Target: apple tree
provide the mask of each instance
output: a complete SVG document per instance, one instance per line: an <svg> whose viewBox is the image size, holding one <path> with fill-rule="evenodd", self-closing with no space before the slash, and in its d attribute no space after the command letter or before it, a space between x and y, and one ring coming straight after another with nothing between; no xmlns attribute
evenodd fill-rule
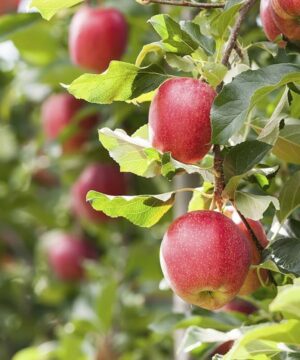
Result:
<svg viewBox="0 0 300 360"><path fill-rule="evenodd" d="M19 351L13 359L194 359L297 359L300 355L300 288L299 277L300 227L299 210L300 202L299 45L300 37L300 2L277 0L233 0L204 2L189 0L152 0L124 1L124 9L119 2L105 1L98 8L95 0L84 6L81 0L31 0L29 6L39 12L4 16L0 21L3 38L12 40L22 57L28 71L38 66L36 82L50 87L52 92L62 92L43 101L41 115L47 146L36 146L39 151L32 157L46 159L62 174L63 181L54 204L46 207L52 221L47 224L41 219L35 225L35 236L45 239L36 249L33 296L43 311L43 329L47 328L47 306L62 317L61 324L51 326L51 334L44 333L38 344ZM26 39L37 32L46 35L60 49L46 59ZM39 213L44 208L33 189L31 200ZM56 234L53 229L76 232L80 239ZM68 45L59 43L65 37L66 23L69 30ZM98 136L88 149L86 142L97 131ZM79 284L69 283L70 278L79 280ZM55 141L59 143L60 153L56 153ZM41 38L41 48L47 42Z"/></svg>

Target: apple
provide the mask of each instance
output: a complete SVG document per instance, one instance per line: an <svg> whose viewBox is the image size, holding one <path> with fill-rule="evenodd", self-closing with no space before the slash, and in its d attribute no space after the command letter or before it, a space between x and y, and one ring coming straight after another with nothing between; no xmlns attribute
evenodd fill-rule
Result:
<svg viewBox="0 0 300 360"><path fill-rule="evenodd" d="M0 5L0 15L3 14L10 12L16 11L18 8L20 0L1 0Z"/></svg>
<svg viewBox="0 0 300 360"><path fill-rule="evenodd" d="M256 306L255 306L251 303L245 300L237 298L235 298L230 302L222 307L220 310L226 312L238 312L242 313L246 315L250 315L254 313L258 310Z"/></svg>
<svg viewBox="0 0 300 360"><path fill-rule="evenodd" d="M221 344L210 354L209 359L213 359L215 354L224 355L229 352L233 345L234 341L228 341Z"/></svg>
<svg viewBox="0 0 300 360"><path fill-rule="evenodd" d="M71 23L69 33L69 48L71 59L74 64L93 71L100 72L105 71L111 60L119 60L122 56L127 46L128 30L128 26L126 20L123 15L119 10L112 8L95 8L84 6L74 16Z"/></svg>
<svg viewBox="0 0 300 360"><path fill-rule="evenodd" d="M161 267L166 280L174 292L186 302L210 310L214 310L222 307L236 296L246 279L251 261L251 249L249 243L239 228L227 217L219 212L202 210L187 213L174 221L166 232L161 245L160 254Z"/></svg>
<svg viewBox="0 0 300 360"><path fill-rule="evenodd" d="M44 134L48 140L56 140L66 128L73 123L76 126L74 135L73 133L63 142L62 146L65 153L71 153L80 150L87 141L93 128L98 123L98 116L92 114L81 119L76 124L76 116L79 112L85 106L85 102L80 100L75 99L72 95L65 93L60 94L51 95L42 105L42 123Z"/></svg>
<svg viewBox="0 0 300 360"><path fill-rule="evenodd" d="M227 207L225 210L225 215L229 216L245 235L248 240L251 247L252 258L251 265L257 265L261 263L261 255L255 244L249 231L238 214L233 207ZM250 269L247 277L242 287L239 292L239 295L248 295L252 293L261 287L261 283L258 276L256 269ZM259 221L255 221L251 219L247 218L246 220L252 229L258 240L263 248L267 247L269 243L262 225ZM268 280L268 271L264 269L260 271L260 276L262 280L266 283Z"/></svg>
<svg viewBox="0 0 300 360"><path fill-rule="evenodd" d="M271 41L274 41L281 33L281 32L277 26L274 19L274 14L273 9L271 5L271 0L261 0L260 11L260 17L262 22L263 28L267 38Z"/></svg>
<svg viewBox="0 0 300 360"><path fill-rule="evenodd" d="M65 281L80 280L84 275L84 270L82 266L83 261L87 259L96 259L96 251L87 241L70 234L60 234L51 245L48 250L48 254L49 264L51 268L59 279Z"/></svg>
<svg viewBox="0 0 300 360"><path fill-rule="evenodd" d="M118 166L109 164L92 164L85 169L73 186L71 191L72 197L72 208L76 216L93 222L100 222L107 221L109 218L104 213L94 210L90 204L86 200L87 191L93 190L110 195L124 195L127 191L127 185L125 175L121 173Z"/></svg>
<svg viewBox="0 0 300 360"><path fill-rule="evenodd" d="M195 163L201 160L208 152L211 146L211 128L210 115L212 104L216 95L216 91L205 82L190 78L176 78L165 81L159 88L151 104L149 114L149 121L150 141L155 148L163 152L170 152L175 159L185 163Z"/></svg>
<svg viewBox="0 0 300 360"><path fill-rule="evenodd" d="M289 40L296 41L300 41L300 25L299 21L300 13L300 0L271 0L272 7L274 14L274 19L277 26L280 30Z"/></svg>

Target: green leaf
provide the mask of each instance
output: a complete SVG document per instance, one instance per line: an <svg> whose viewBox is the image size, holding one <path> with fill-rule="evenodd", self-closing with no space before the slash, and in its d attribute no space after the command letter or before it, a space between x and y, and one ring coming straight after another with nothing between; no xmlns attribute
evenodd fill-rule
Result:
<svg viewBox="0 0 300 360"><path fill-rule="evenodd" d="M278 210L280 206L278 199L272 196L268 196L258 195L253 194L239 191L235 192L235 203L240 212L247 218L255 220L259 220L263 218L264 213L271 204Z"/></svg>
<svg viewBox="0 0 300 360"><path fill-rule="evenodd" d="M53 356L52 352L54 351L55 347L55 343L49 342L50 343L45 343L41 346L35 347L29 347L18 352L12 357L12 360L49 360L54 357Z"/></svg>
<svg viewBox="0 0 300 360"><path fill-rule="evenodd" d="M299 259L300 243L300 239L292 238L283 238L277 240L271 244L265 252L265 260L270 260L274 262L280 271L286 274L292 274L300 276L300 264Z"/></svg>
<svg viewBox="0 0 300 360"><path fill-rule="evenodd" d="M212 56L214 54L216 45L215 44L215 40L211 37L206 36L201 33L201 29L199 25L191 21L184 21L180 23L181 28L189 34L193 40L197 43L200 48L204 50L207 55L211 55Z"/></svg>
<svg viewBox="0 0 300 360"><path fill-rule="evenodd" d="M279 197L280 207L280 211L278 211L277 215L280 222L283 223L288 216L296 209L300 206L300 171L298 171L290 178L284 183Z"/></svg>
<svg viewBox="0 0 300 360"><path fill-rule="evenodd" d="M224 79L228 71L227 67L221 64L209 62L208 62L203 65L202 69L202 73L208 83L214 87L217 87Z"/></svg>
<svg viewBox="0 0 300 360"><path fill-rule="evenodd" d="M227 332L223 332L213 329L207 328L203 328L192 326L187 330L180 346L180 348L186 352L189 352L196 349L204 343L224 342L236 339L237 334L235 330L230 331L226 333Z"/></svg>
<svg viewBox="0 0 300 360"><path fill-rule="evenodd" d="M214 144L226 144L230 137L234 134L239 131L243 124L246 120L250 112L258 102L262 100L266 95L273 91L290 82L295 82L300 81L300 66L292 64L276 64L257 70L249 70L240 74L230 83L225 86L214 102L211 115L212 121L213 137L212 139Z"/></svg>
<svg viewBox="0 0 300 360"><path fill-rule="evenodd" d="M226 182L232 177L245 174L261 161L267 154L271 150L272 146L263 142L258 141L254 140L255 141L247 141L239 144L231 148L224 158L224 171Z"/></svg>
<svg viewBox="0 0 300 360"><path fill-rule="evenodd" d="M270 355L275 354L281 351L279 344L284 343L290 345L296 345L300 344L300 339L299 335L300 331L300 322L296 320L289 320L287 321L283 321L279 323L268 323L252 326L245 327L240 329L243 334L234 344L232 348L223 358L224 360L241 359L247 360L254 358L250 355L266 354L266 353Z"/></svg>
<svg viewBox="0 0 300 360"><path fill-rule="evenodd" d="M95 210L104 212L107 215L114 218L119 217L123 217L130 221L134 224L143 227L150 227L157 223L163 216L166 212L170 210L174 203L175 196L174 192L167 193L159 195L124 196L111 196L94 191L90 191L87 195L87 199Z"/></svg>
<svg viewBox="0 0 300 360"><path fill-rule="evenodd" d="M288 106L288 89L287 86L283 93L280 100L277 105L271 117L265 126L260 133L257 139L264 142L274 145L278 138L279 134L279 126L282 119L282 118L281 114L285 106Z"/></svg>
<svg viewBox="0 0 300 360"><path fill-rule="evenodd" d="M160 69L155 65L145 68L140 68L132 64L116 61L112 61L108 69L103 74L84 74L72 82L67 88L69 92L77 98L85 100L92 103L103 104L109 104L115 101L123 101L132 100L140 96L140 95L148 93L158 88L160 84L169 78L171 76L161 73Z"/></svg>
<svg viewBox="0 0 300 360"><path fill-rule="evenodd" d="M110 155L120 166L121 172L130 172L147 178L156 176L156 175L160 174L161 162L161 155L154 149L152 149L150 143L145 139L135 136L131 137L127 135L125 131L118 129L113 131L108 128L99 129L99 139L104 148L108 150Z"/></svg>
<svg viewBox="0 0 300 360"><path fill-rule="evenodd" d="M282 130L280 130L278 139L272 151L278 158L287 162L296 164L300 164L300 125L291 125L287 124Z"/></svg>
<svg viewBox="0 0 300 360"><path fill-rule="evenodd" d="M242 4L242 0L233 0L235 1L230 1L226 2L225 10L221 12L219 16L215 18L211 25L213 28L214 33L218 36L218 37L223 39L228 32L229 30L229 26L233 23L235 16L239 10Z"/></svg>
<svg viewBox="0 0 300 360"><path fill-rule="evenodd" d="M188 55L194 52L198 48L198 44L186 31L182 30L179 24L173 19L168 15L160 14L152 17L149 21L162 40L163 48L167 52L175 53L179 55Z"/></svg>
<svg viewBox="0 0 300 360"><path fill-rule="evenodd" d="M183 163L180 162L172 158L170 153L164 153L162 156L161 162L162 162L161 174L170 180L174 177L173 176L183 171L184 171L188 174L191 174L196 173L200 174L203 179L208 182L213 182L214 178L211 170L212 166L210 163L208 167L201 167L201 163L198 167L198 165L190 165Z"/></svg>
<svg viewBox="0 0 300 360"><path fill-rule="evenodd" d="M83 1L84 0L32 0L30 4L30 8L37 8L40 13L41 13L42 17L46 19L46 20L50 20L57 12L65 8L68 8L73 6Z"/></svg>
<svg viewBox="0 0 300 360"><path fill-rule="evenodd" d="M11 36L16 33L22 31L33 24L41 21L39 16L40 15L32 13L28 13L30 14L17 14L1 16L0 19L0 41L4 41L10 39L10 35Z"/></svg>
<svg viewBox="0 0 300 360"><path fill-rule="evenodd" d="M279 312L283 313L286 318L293 318L300 319L300 287L297 283L292 285L289 285L278 288L278 293L276 297L269 306L270 311L275 312Z"/></svg>
<svg viewBox="0 0 300 360"><path fill-rule="evenodd" d="M46 65L53 61L57 59L60 48L59 41L55 38L51 32L52 30L51 24L43 21L33 23L31 26L28 26L21 31L16 32L12 34L10 38L19 51L22 57L27 61L36 65ZM34 41L31 40L34 38Z"/></svg>
<svg viewBox="0 0 300 360"><path fill-rule="evenodd" d="M108 150L110 155L120 166L122 172L130 172L147 178L156 176L160 174L170 179L178 173L184 171L188 173L188 174L197 173L201 175L205 181L213 182L213 176L210 170L212 166L204 167L193 165L189 165L179 162L171 157L170 153L165 153L162 155L155 149L151 147L151 145L147 139L148 127L145 125L130 137L126 132L120 129L113 131L108 128L99 129L99 139L104 148Z"/></svg>

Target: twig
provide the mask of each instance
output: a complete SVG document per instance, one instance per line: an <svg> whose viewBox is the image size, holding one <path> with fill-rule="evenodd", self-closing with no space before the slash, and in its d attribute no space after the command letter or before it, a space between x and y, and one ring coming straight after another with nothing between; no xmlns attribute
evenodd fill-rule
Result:
<svg viewBox="0 0 300 360"><path fill-rule="evenodd" d="M237 54L242 61L244 59L244 55L242 51L242 50L238 44L237 42L234 47L234 49Z"/></svg>
<svg viewBox="0 0 300 360"><path fill-rule="evenodd" d="M228 67L229 65L229 59L232 52L235 49L239 55L239 49L237 44L237 40L240 29L242 24L245 19L248 12L255 3L256 0L247 0L244 5L240 9L238 17L232 29L224 54L222 58L222 64ZM222 208L223 204L222 193L224 189L225 185L223 166L223 160L220 149L220 145L216 144L213 149L214 153L214 161L215 181L215 185L214 198L216 203L219 210ZM223 86L222 82L217 88L217 92L221 91Z"/></svg>
<svg viewBox="0 0 300 360"><path fill-rule="evenodd" d="M220 145L214 145L213 149L214 155L214 164L215 182L214 195L214 199L213 204L214 202L217 206L218 210L221 211L223 206L223 202L222 193L225 187L225 181L223 167L223 159L220 148Z"/></svg>
<svg viewBox="0 0 300 360"><path fill-rule="evenodd" d="M232 52L236 45L239 32L242 24L246 17L248 12L252 7L255 4L256 0L247 0L240 10L239 15L235 24L233 28L232 29L230 37L222 59L222 64L226 66L230 65L229 64L229 59Z"/></svg>
<svg viewBox="0 0 300 360"><path fill-rule="evenodd" d="M191 1L185 0L137 0L137 2L143 5L147 5L152 3L155 4L170 5L175 6L188 7L192 7L202 9L209 9L224 8L225 4L223 3L199 3Z"/></svg>

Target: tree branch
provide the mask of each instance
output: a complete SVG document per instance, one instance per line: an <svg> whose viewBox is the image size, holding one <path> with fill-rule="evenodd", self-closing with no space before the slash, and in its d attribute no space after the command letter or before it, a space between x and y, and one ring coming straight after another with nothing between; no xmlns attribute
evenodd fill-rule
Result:
<svg viewBox="0 0 300 360"><path fill-rule="evenodd" d="M232 29L230 37L222 59L222 64L226 66L230 65L229 64L229 59L232 52L235 47L236 47L238 35L242 24L245 19L247 15L247 14L254 4L255 4L256 0L247 0L243 6L241 8L239 12L239 15L235 24Z"/></svg>
<svg viewBox="0 0 300 360"><path fill-rule="evenodd" d="M223 3L198 3L193 1L185 0L135 0L138 2L143 5L147 5L152 3L155 4L170 5L175 6L188 7L192 7L202 9L209 9L224 8L225 4Z"/></svg>
<svg viewBox="0 0 300 360"><path fill-rule="evenodd" d="M222 64L228 67L229 65L229 59L231 54L234 49L238 52L239 55L237 40L240 29L242 24L245 19L248 12L252 7L255 3L256 0L247 0L244 5L240 9L238 17L232 29L224 54L222 58ZM223 159L221 154L220 145L216 144L213 149L214 153L214 162L215 180L215 184L214 199L217 206L220 211L223 205L222 193L224 189L225 185L223 166ZM222 82L217 88L217 92L221 91L223 86Z"/></svg>

